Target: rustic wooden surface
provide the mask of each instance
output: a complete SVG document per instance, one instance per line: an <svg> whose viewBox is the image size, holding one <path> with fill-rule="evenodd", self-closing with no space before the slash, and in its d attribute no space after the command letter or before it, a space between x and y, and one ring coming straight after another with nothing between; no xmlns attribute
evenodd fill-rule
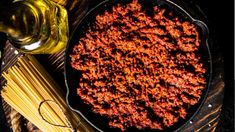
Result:
<svg viewBox="0 0 235 132"><path fill-rule="evenodd" d="M203 105L198 113L192 120L187 122L186 124L180 131L188 132L195 131L214 131L218 122L218 119L220 114L221 108L223 101L224 83L223 64L223 60L220 53L217 50L215 46L212 53L213 63L213 72L212 79L208 94L206 99ZM66 7L69 13L70 34L80 19L88 10L101 1L102 0L91 1L93 0L66 0L68 1L62 0L53 0ZM36 57L41 63L49 72L52 76L56 76L55 80L60 83L60 85L64 86L63 77L63 69L64 55L64 51L51 55L36 55ZM5 71L17 61L18 56L21 54L10 45L9 40L2 44L5 45L3 52L1 55L2 59L1 72ZM4 111L10 128L12 128L11 124L12 120L11 115L12 110L10 106L3 101L2 102ZM33 124L24 119L21 124L25 124L21 130L34 131L40 131L32 125ZM1 86L6 82L1 76ZM210 44L213 44L212 40Z"/></svg>

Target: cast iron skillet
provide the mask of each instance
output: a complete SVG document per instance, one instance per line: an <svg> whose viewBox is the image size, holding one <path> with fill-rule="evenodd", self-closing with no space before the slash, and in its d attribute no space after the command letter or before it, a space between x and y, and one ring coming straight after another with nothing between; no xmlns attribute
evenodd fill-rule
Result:
<svg viewBox="0 0 235 132"><path fill-rule="evenodd" d="M64 66L65 74L65 80L67 91L66 100L71 109L75 111L79 114L93 127L98 131L120 131L120 129L116 129L108 127L108 121L106 117L103 117L97 114L93 113L89 106L83 102L77 94L76 88L79 86L79 82L81 75L81 73L71 67L70 63L71 61L69 56L72 52L74 45L78 43L79 39L83 36L85 31L87 30L89 26L95 19L96 15L100 14L106 10L111 10L111 7L119 3L125 4L131 2L131 0L106 0L97 5L96 7L89 11L77 26L74 31L67 46L65 56L65 68ZM212 73L212 64L210 52L208 43L209 33L208 29L205 23L200 20L199 16L197 16L197 12L189 8L181 1L174 1L174 2L167 0L139 0L143 7L147 9L157 5L169 10L172 10L178 16L183 19L186 19L196 24L199 30L201 42L201 46L199 51L202 56L202 58L206 65L207 71L207 84L199 101L198 104L190 108L187 115L186 119L182 119L174 125L168 129L163 131L180 131L180 129L196 115L202 106L207 96L208 88L209 90L210 81ZM154 131L149 129L139 130L135 128L130 128L126 131Z"/></svg>

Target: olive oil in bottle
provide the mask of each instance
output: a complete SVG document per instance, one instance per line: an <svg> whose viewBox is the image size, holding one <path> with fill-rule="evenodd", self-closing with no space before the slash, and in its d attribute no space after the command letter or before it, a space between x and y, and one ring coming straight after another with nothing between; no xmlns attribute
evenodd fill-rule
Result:
<svg viewBox="0 0 235 132"><path fill-rule="evenodd" d="M65 8L51 1L47 0L16 0L8 7L2 7L0 10L0 32L4 32L7 34L8 38L12 45L20 51L25 53L36 54L51 54L61 50L66 46L68 39L68 17L67 12Z"/></svg>

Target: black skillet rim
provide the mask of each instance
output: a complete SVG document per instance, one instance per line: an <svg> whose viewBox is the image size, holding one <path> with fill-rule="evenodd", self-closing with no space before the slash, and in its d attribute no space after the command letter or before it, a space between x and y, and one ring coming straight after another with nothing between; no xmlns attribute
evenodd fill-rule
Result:
<svg viewBox="0 0 235 132"><path fill-rule="evenodd" d="M200 99L196 108L189 117L181 123L183 125L179 125L172 127L175 129L168 129L171 131L178 131L182 128L190 121L195 117L201 108L207 96L208 91L210 87L210 85L212 74L212 61L211 54L210 52L208 38L209 40L209 31L207 25L196 16L195 15L195 11L188 9L186 12L185 8L187 8L187 4L183 3L179 0L180 1L175 1L173 2L169 0L164 1L158 0L155 1L159 2L159 1L164 3L162 4L167 4L175 7L172 8L177 8L176 10L180 12L193 22L200 28L202 29L202 36L203 36L202 40L204 40L202 45L206 46L207 58L205 58L210 60L207 63L208 70L207 85L201 96L201 99ZM87 119L83 111L83 114L79 109L73 108L75 107L71 105L71 102L69 98L71 96L70 87L68 83L68 76L70 75L67 75L69 68L69 54L71 50L71 45L72 45L76 43L73 43L73 37L78 29L80 27L84 27L81 25L85 24L82 22L88 17L101 6L103 6L112 0L105 0L93 8L85 15L72 33L71 37L65 51L65 64L64 68L65 72L64 74L66 87L67 91L66 95L66 99L67 103L71 109L75 111L79 114L92 126L98 131L102 131L99 127L95 125ZM113 0L114 3L115 2L122 2L122 0Z"/></svg>

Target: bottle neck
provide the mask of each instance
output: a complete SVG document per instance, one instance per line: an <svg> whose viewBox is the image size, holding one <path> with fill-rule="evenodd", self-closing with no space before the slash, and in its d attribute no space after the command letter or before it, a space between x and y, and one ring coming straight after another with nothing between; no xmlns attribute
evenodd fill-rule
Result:
<svg viewBox="0 0 235 132"><path fill-rule="evenodd" d="M0 32L3 32L7 34L8 35L13 36L11 37L16 37L20 36L21 33L18 31L15 23L16 20L15 20L15 16L14 16L12 11L9 8L11 7L6 8L8 7L0 7Z"/></svg>
<svg viewBox="0 0 235 132"><path fill-rule="evenodd" d="M35 28L38 28L36 24L37 18L32 10L29 9L30 7L19 2L17 3L18 2L14 3L11 6L7 7L0 7L0 32L2 32L6 33L9 39L20 43L21 42L27 43L27 41L30 42L33 37L34 34L38 34L35 32Z"/></svg>

